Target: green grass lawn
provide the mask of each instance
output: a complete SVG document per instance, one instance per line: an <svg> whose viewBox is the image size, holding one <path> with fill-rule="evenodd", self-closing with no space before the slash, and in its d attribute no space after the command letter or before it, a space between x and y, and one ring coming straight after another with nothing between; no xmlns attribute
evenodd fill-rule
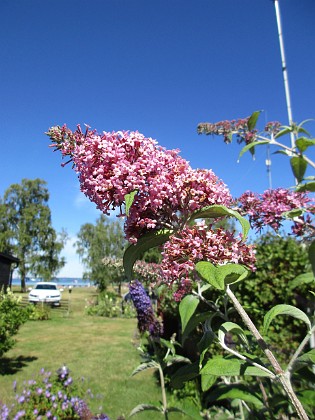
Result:
<svg viewBox="0 0 315 420"><path fill-rule="evenodd" d="M131 372L141 361L137 350L138 338L135 319L107 318L85 316L84 308L86 304L86 299L92 299L96 291L92 288L75 288L70 295L64 291L63 298L71 300L71 310L69 316L61 316L56 309L51 309L51 319L47 321L29 321L22 326L16 338L18 343L0 359L0 399L7 403L13 399L12 385L15 380L20 384L25 380L30 379L38 374L41 368L54 372L64 364L69 368L74 378L84 378L87 388L91 388L94 397L90 405L94 413L102 411L108 414L111 419L116 419L120 416L127 416L131 409L141 403L158 402L161 398L160 390L152 370L130 377ZM140 413L139 418L157 419L162 417L156 413L150 412ZM177 419L184 417L174 413L170 418Z"/></svg>

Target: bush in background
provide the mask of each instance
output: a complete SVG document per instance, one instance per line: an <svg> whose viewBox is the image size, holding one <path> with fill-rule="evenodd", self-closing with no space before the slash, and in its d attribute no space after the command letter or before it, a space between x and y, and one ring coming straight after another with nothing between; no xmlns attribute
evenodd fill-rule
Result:
<svg viewBox="0 0 315 420"><path fill-rule="evenodd" d="M0 357L6 352L13 347L15 343L15 339L13 337L18 331L21 325L27 321L29 317L28 313L28 309L20 306L20 298L15 297L13 293L8 290L7 294L2 291L0 293Z"/></svg>

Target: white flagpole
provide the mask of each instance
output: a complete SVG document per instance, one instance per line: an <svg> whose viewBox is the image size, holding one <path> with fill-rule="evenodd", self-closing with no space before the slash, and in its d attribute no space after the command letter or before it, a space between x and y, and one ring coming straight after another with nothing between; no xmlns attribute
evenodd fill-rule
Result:
<svg viewBox="0 0 315 420"><path fill-rule="evenodd" d="M282 68L284 83L286 100L289 125L293 124L293 119L291 103L288 76L286 61L285 56L284 44L283 40L282 27L280 13L279 0L274 0L276 15L278 30L280 48L282 64ZM295 140L294 133L291 133L291 147L294 148L295 146Z"/></svg>

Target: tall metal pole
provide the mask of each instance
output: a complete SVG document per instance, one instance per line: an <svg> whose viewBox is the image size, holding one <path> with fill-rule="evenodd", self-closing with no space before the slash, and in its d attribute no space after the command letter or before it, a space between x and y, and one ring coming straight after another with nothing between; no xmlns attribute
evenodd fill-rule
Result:
<svg viewBox="0 0 315 420"><path fill-rule="evenodd" d="M276 15L278 31L280 47L281 56L282 64L282 68L284 83L286 99L288 119L290 126L293 122L293 118L291 104L289 85L287 68L286 63L284 45L283 39L282 28L280 13L279 0L274 0ZM291 132L291 147L294 148L295 146L295 138L294 133Z"/></svg>

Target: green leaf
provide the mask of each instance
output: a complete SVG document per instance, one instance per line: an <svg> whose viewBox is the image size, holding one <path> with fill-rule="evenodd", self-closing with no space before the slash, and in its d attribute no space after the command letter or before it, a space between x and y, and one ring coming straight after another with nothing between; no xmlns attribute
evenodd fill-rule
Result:
<svg viewBox="0 0 315 420"><path fill-rule="evenodd" d="M129 417L130 417L141 412L146 411L158 411L162 413L163 412L162 408L156 406L151 404L141 404L137 406L130 412Z"/></svg>
<svg viewBox="0 0 315 420"><path fill-rule="evenodd" d="M244 266L237 264L228 264L221 266L216 267L211 263L207 261L199 261L195 267L197 272L201 278L218 290L225 290L227 284L232 284L242 280L246 278L248 274L248 270Z"/></svg>
<svg viewBox="0 0 315 420"><path fill-rule="evenodd" d="M135 190L130 193L125 195L125 199L126 211L126 215L129 216L129 212L130 208L133 203L136 194L139 191Z"/></svg>
<svg viewBox="0 0 315 420"><path fill-rule="evenodd" d="M248 124L248 128L251 132L254 129L257 123L259 116L261 112L262 111L257 111L253 112L248 121L247 126Z"/></svg>
<svg viewBox="0 0 315 420"><path fill-rule="evenodd" d="M272 153L273 154L282 154L287 156L291 156L291 152L290 152L286 150L278 150Z"/></svg>
<svg viewBox="0 0 315 420"><path fill-rule="evenodd" d="M236 211L228 208L222 205L213 205L211 206L207 206L201 209L194 212L188 221L188 222L196 219L203 218L201 219L210 218L229 217L233 217L237 219L240 223L242 227L243 237L246 240L250 227L249 222L244 218Z"/></svg>
<svg viewBox="0 0 315 420"><path fill-rule="evenodd" d="M179 311L181 320L182 327L182 331L185 331L185 329L188 323L195 311L199 303L199 298L196 296L190 295L188 295L184 297L180 303L179 307Z"/></svg>
<svg viewBox="0 0 315 420"><path fill-rule="evenodd" d="M201 387L203 392L205 392L209 390L216 382L218 378L215 375L203 374L201 376Z"/></svg>
<svg viewBox="0 0 315 420"><path fill-rule="evenodd" d="M191 331L192 331L199 325L211 317L212 313L210 316L209 312L203 312L199 313L194 313L194 314L189 320L184 330L182 330L182 343L184 343L188 336Z"/></svg>
<svg viewBox="0 0 315 420"><path fill-rule="evenodd" d="M284 304L280 304L275 306L270 310L267 312L264 318L264 324L263 326L264 330L264 334L266 334L269 327L274 318L279 315L289 315L293 317L301 320L306 323L310 331L311 327L311 323L309 319L305 313L299 309L291 305Z"/></svg>
<svg viewBox="0 0 315 420"><path fill-rule="evenodd" d="M290 159L291 168L295 177L299 183L302 181L307 168L308 164L304 159L302 156L295 156Z"/></svg>
<svg viewBox="0 0 315 420"><path fill-rule="evenodd" d="M290 282L290 289L292 290L302 284L308 284L314 282L315 278L313 273L304 273L299 275Z"/></svg>
<svg viewBox="0 0 315 420"><path fill-rule="evenodd" d="M153 361L149 361L151 362L141 363L131 374L131 376L133 376L139 373L149 369L156 369L160 366L155 362Z"/></svg>
<svg viewBox="0 0 315 420"><path fill-rule="evenodd" d="M313 349L306 353L305 353L296 359L293 369L295 371L305 367L306 366L313 367L311 366L315 365L315 349Z"/></svg>
<svg viewBox="0 0 315 420"><path fill-rule="evenodd" d="M209 403L226 399L239 399L251 404L252 404L258 408L262 408L264 404L249 388L242 384L234 384L230 385L224 384L219 384L218 386L209 396L207 401Z"/></svg>
<svg viewBox="0 0 315 420"><path fill-rule="evenodd" d="M313 390L304 390L302 391L297 393L297 395L302 404L312 406L310 407L315 407L315 391Z"/></svg>
<svg viewBox="0 0 315 420"><path fill-rule="evenodd" d="M197 263L195 267L197 272L202 279L213 286L216 289L220 290L224 290L225 289L224 284L221 279L217 279L217 269L212 263L204 261L201 261Z"/></svg>
<svg viewBox="0 0 315 420"><path fill-rule="evenodd" d="M304 209L295 209L282 213L283 214L281 215L287 219L292 219L300 216L305 212Z"/></svg>
<svg viewBox="0 0 315 420"><path fill-rule="evenodd" d="M191 364L183 366L176 370L174 374L172 375L171 379L171 383L174 388L181 388L184 384L184 383L193 379L194 379L199 376L199 365L198 361Z"/></svg>
<svg viewBox="0 0 315 420"><path fill-rule="evenodd" d="M127 249L125 250L123 258L123 264L126 276L130 281L132 277L132 272L133 266L136 261L141 255L142 253L151 248L161 245L167 241L172 233L172 230L162 230L158 231L150 232L140 237L135 245L129 245Z"/></svg>
<svg viewBox="0 0 315 420"><path fill-rule="evenodd" d="M262 145L270 143L270 141L269 140L266 140L262 141L258 141L247 144L246 146L242 148L241 152L239 154L238 161L243 155L243 154L250 150L256 146Z"/></svg>
<svg viewBox="0 0 315 420"><path fill-rule="evenodd" d="M310 139L303 137L301 137L297 139L295 143L298 149L302 154L306 149L307 151L307 148L315 145L315 139Z"/></svg>
<svg viewBox="0 0 315 420"><path fill-rule="evenodd" d="M231 322L224 322L220 327L218 331L218 337L219 341L221 344L225 344L225 334L229 332L233 333L239 337L244 342L242 343L248 344L248 342L244 331L240 326L235 323Z"/></svg>
<svg viewBox="0 0 315 420"><path fill-rule="evenodd" d="M257 367L253 366L247 362L236 358L232 358L214 357L208 361L204 367L200 371L201 374L219 376L258 376L271 377L267 372L262 370Z"/></svg>
<svg viewBox="0 0 315 420"><path fill-rule="evenodd" d="M275 135L275 139L276 139L284 135L291 133L294 130L289 126L282 126L285 127L281 130Z"/></svg>
<svg viewBox="0 0 315 420"><path fill-rule="evenodd" d="M219 279L219 283L224 283L224 289L229 284L233 284L243 280L247 277L249 272L247 268L239 264L230 263L222 266L218 266L216 274L217 274L217 278Z"/></svg>
<svg viewBox="0 0 315 420"><path fill-rule="evenodd" d="M300 192L304 192L308 191L311 192L315 192L315 182L313 181L314 182L310 182L303 184L301 184L296 187L296 191Z"/></svg>
<svg viewBox="0 0 315 420"><path fill-rule="evenodd" d="M314 275L315 277L315 239L310 245L308 250L308 254L312 269Z"/></svg>

